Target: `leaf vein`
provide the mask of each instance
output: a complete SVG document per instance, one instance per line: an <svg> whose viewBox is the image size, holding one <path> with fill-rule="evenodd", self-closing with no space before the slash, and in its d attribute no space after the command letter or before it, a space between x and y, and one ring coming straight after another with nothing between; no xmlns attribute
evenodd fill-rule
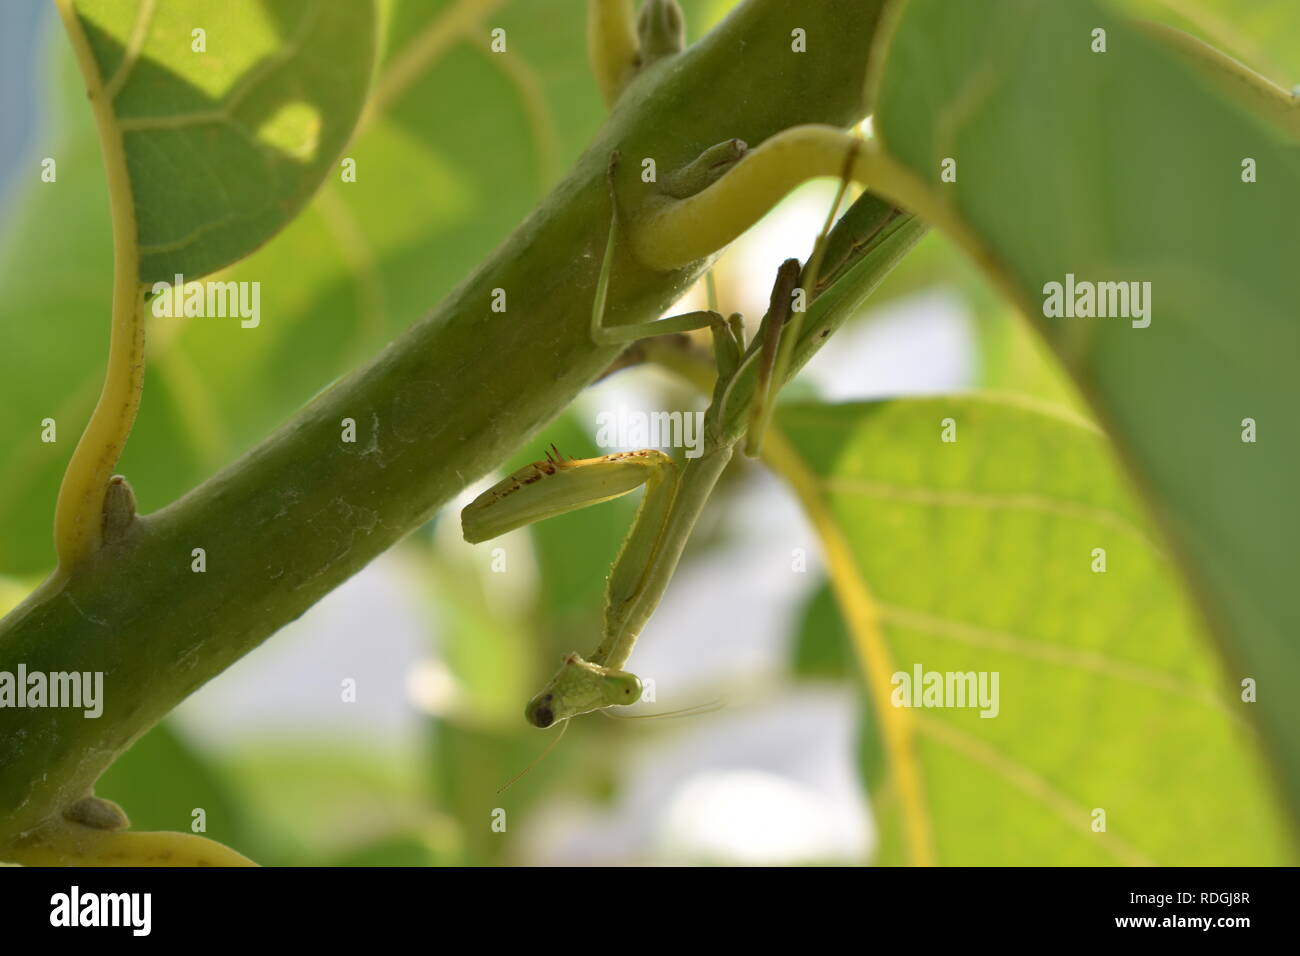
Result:
<svg viewBox="0 0 1300 956"><path fill-rule="evenodd" d="M946 722L925 714L916 714L916 729L926 737L983 766L1029 797L1050 810L1071 827L1096 838L1108 852L1126 865L1151 867L1156 864L1126 841L1108 830L1094 834L1088 823L1090 812L1023 764L972 735L965 734Z"/></svg>

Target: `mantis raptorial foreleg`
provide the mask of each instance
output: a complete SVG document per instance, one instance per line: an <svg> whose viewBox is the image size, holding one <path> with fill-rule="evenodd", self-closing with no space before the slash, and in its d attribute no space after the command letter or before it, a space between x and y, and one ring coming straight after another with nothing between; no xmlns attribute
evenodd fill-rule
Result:
<svg viewBox="0 0 1300 956"><path fill-rule="evenodd" d="M520 469L487 490L461 513L466 540L477 543L531 522L617 497L645 484L646 491L631 528L614 563L607 586L604 631L599 647L586 659L571 653L546 687L528 703L525 717L538 728L602 708L636 703L642 694L640 680L623 669L639 634L661 598L703 505L732 453L732 442L710 447L680 470L671 458L658 451L646 450L580 460L551 457Z"/></svg>
<svg viewBox="0 0 1300 956"><path fill-rule="evenodd" d="M646 491L632 528L617 557L607 588L605 640L588 661L575 654L566 657L559 673L527 706L526 716L535 726L546 727L560 720L610 706L636 703L642 693L639 679L620 669L629 654L636 635L614 621L626 620L625 608L633 607L645 592L648 574L661 547L679 487L678 466L670 457L652 449L581 460L566 459L558 453L514 472L482 494L461 512L465 539L473 543L486 540L529 523L626 494L645 484Z"/></svg>

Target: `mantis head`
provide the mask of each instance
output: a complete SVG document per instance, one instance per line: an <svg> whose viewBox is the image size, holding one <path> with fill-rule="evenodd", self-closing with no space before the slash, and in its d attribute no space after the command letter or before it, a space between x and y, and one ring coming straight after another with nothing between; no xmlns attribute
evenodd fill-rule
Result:
<svg viewBox="0 0 1300 956"><path fill-rule="evenodd" d="M601 666L587 661L574 653L565 658L559 670L542 691L529 701L525 709L525 718L534 726L544 729L572 717L613 706L629 705L641 700L642 688L639 678L629 672Z"/></svg>

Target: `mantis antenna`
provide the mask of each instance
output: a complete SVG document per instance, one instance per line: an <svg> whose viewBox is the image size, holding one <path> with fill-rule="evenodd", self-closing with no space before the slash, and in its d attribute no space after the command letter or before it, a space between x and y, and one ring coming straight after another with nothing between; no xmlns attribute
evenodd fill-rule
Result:
<svg viewBox="0 0 1300 956"><path fill-rule="evenodd" d="M599 710L602 715L611 719L628 720L644 720L675 719L700 715L713 712L723 707L725 703L721 698L710 702L690 706L666 712L650 714L617 714L607 709ZM540 764L554 751L567 731L569 724L569 720L563 720L559 732L555 737L533 761L496 791L498 795L506 791Z"/></svg>
<svg viewBox="0 0 1300 956"><path fill-rule="evenodd" d="M495 791L498 795L505 792L547 758L560 742L568 728L568 720L561 724L560 731L538 756L521 771Z"/></svg>
<svg viewBox="0 0 1300 956"><path fill-rule="evenodd" d="M722 698L708 702L689 706L669 711L649 714L618 714L608 710L601 710L600 713L607 718L622 720L649 720L672 719L695 716L718 711L725 706L725 702Z"/></svg>

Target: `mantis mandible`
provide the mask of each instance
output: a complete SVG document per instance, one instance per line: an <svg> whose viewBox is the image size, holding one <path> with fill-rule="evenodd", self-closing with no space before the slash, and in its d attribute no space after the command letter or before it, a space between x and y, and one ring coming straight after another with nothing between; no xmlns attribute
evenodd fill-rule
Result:
<svg viewBox="0 0 1300 956"><path fill-rule="evenodd" d="M611 178L619 157L612 155L610 165L611 224L592 309L591 335L600 344L625 344L647 337L711 328L717 375L710 404L705 412L703 453L681 465L659 450L639 450L580 460L566 458L557 451L516 471L480 495L461 512L464 540L476 544L530 523L627 494L644 485L644 496L629 532L614 561L606 590L602 640L588 657L568 654L555 675L524 709L528 722L543 729L578 715L635 703L642 697L641 679L624 668L638 637L663 596L702 509L751 421L763 421L778 382L770 375L802 273L798 259L788 259L779 267L767 312L754 339L746 346L741 318L707 310L650 322L609 328L603 324L611 260L619 234L619 212ZM828 231L824 229L810 262L817 262ZM810 289L816 277L804 276ZM758 449L752 436L748 452ZM832 214L843 196L843 184Z"/></svg>

